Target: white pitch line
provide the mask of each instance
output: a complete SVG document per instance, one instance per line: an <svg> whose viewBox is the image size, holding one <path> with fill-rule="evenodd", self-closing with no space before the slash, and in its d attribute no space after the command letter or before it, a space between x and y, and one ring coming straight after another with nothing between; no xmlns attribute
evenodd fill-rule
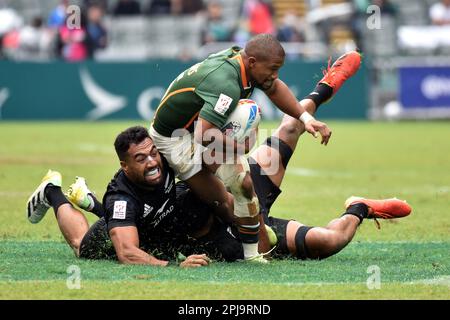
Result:
<svg viewBox="0 0 450 320"><path fill-rule="evenodd" d="M102 145L89 143L85 143L81 144L78 144L77 146L78 150L86 152L91 152L96 153L98 152L108 154L113 154L113 148L109 146Z"/></svg>
<svg viewBox="0 0 450 320"><path fill-rule="evenodd" d="M306 168L293 167L287 169L286 174L290 174L298 176L312 177L323 176L333 176L337 177L350 178L354 176L353 174L346 172L327 171L310 169Z"/></svg>

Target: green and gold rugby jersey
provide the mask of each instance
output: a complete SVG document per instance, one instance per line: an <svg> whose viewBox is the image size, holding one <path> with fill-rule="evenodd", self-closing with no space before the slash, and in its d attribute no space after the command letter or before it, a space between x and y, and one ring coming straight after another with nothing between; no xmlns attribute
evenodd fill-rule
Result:
<svg viewBox="0 0 450 320"><path fill-rule="evenodd" d="M229 115L235 108L240 99L248 98L254 90L249 84L240 52L241 48L236 46L211 55L203 61L196 64L179 75L171 84L165 93L155 113L153 124L154 128L159 134L170 137L174 130L184 128L193 133L195 123L199 116L221 129Z"/></svg>

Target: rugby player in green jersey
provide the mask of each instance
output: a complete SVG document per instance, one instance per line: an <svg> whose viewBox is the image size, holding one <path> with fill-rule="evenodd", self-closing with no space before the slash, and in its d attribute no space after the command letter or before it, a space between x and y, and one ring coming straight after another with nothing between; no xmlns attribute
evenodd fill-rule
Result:
<svg viewBox="0 0 450 320"><path fill-rule="evenodd" d="M244 48L234 47L212 55L183 72L171 83L160 103L150 128L150 134L159 151L163 154L179 179L185 181L199 198L206 203L214 206L216 214L228 221L234 221L237 225L243 245L245 260L265 262L258 251L259 231L260 224L258 199L255 193L247 160L243 155L251 149L253 139L248 139L242 144L224 135L220 130L240 99L248 98L255 88L260 88L281 111L299 121L307 132L317 136L317 131L322 137L322 144L326 145L330 139L331 131L326 124L316 120L297 99L285 83L278 78L278 72L284 63L285 53L280 43L272 35L260 34L251 39ZM314 95L310 95L308 101L314 106L317 99L324 101L330 98L340 85L359 68L360 59L353 66L349 75L335 78L340 80L330 84L325 81L317 86ZM206 148L214 149L214 155L223 155L223 150L232 150L233 163L229 164L230 155L225 155L226 161L217 161L217 157L210 157L205 161Z"/></svg>

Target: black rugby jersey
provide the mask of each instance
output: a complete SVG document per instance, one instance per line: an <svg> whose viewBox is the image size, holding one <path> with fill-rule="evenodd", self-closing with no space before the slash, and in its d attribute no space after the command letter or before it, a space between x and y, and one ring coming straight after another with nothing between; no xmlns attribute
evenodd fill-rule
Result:
<svg viewBox="0 0 450 320"><path fill-rule="evenodd" d="M103 198L103 204L108 231L115 227L132 226L136 227L139 235L140 245L144 247L146 243L152 243L156 242L161 238L166 238L169 236L174 236L177 229L180 224L177 217L180 214L176 204L176 194L175 179L174 172L163 158L163 170L164 176L163 181L158 187L153 190L147 190L140 187L130 181L126 176L123 170L119 170L108 185L106 192Z"/></svg>

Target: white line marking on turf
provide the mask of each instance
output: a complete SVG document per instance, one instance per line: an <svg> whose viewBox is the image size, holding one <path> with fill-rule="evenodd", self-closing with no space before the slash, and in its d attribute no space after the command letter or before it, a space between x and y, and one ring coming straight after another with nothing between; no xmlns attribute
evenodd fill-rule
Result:
<svg viewBox="0 0 450 320"><path fill-rule="evenodd" d="M442 276L434 278L429 279L417 280L406 283L408 284L416 284L435 285L444 285L450 287L450 275L448 276Z"/></svg>
<svg viewBox="0 0 450 320"><path fill-rule="evenodd" d="M293 167L287 169L286 174L290 174L298 176L312 177L323 176L333 176L338 177L349 178L355 176L352 174L347 172L327 171L310 169L306 168Z"/></svg>
<svg viewBox="0 0 450 320"><path fill-rule="evenodd" d="M107 154L113 154L113 148L112 148L109 146L102 145L89 143L85 143L81 144L78 144L77 146L78 150L86 152L98 153L99 152Z"/></svg>

